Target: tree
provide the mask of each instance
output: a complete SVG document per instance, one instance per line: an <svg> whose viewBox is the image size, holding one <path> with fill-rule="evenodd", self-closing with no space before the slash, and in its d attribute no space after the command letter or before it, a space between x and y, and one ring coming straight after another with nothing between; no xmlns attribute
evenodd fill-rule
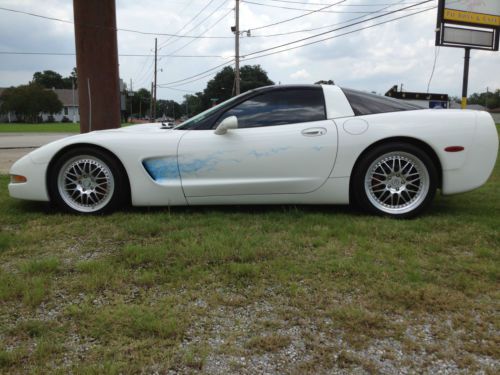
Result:
<svg viewBox="0 0 500 375"><path fill-rule="evenodd" d="M274 85L274 82L267 77L267 72L263 70L260 65L244 65L240 70L240 74L241 82L240 84L242 93L259 87L265 86Z"/></svg>
<svg viewBox="0 0 500 375"><path fill-rule="evenodd" d="M33 76L33 80L32 82L38 85L49 89L53 88L60 89L64 88L64 83L62 75L54 71L50 70L46 70L42 72L35 72Z"/></svg>
<svg viewBox="0 0 500 375"><path fill-rule="evenodd" d="M126 107L128 111L131 111L130 116L136 116L142 118L146 116L149 112L151 100L151 95L150 91L144 88L142 88L135 92L134 92L132 96L127 96L127 103Z"/></svg>
<svg viewBox="0 0 500 375"><path fill-rule="evenodd" d="M468 104L478 104L486 107L490 109L500 108L500 89L498 89L494 92L489 91L480 93L475 93L471 95L468 99Z"/></svg>
<svg viewBox="0 0 500 375"><path fill-rule="evenodd" d="M72 88L73 82L74 84L75 89L76 89L78 85L77 76L77 71L75 66L72 71L68 77L65 77L63 78L64 88Z"/></svg>
<svg viewBox="0 0 500 375"><path fill-rule="evenodd" d="M16 87L12 87L5 90L0 98L2 102L1 107L1 112L15 112L18 117L27 122L38 122L38 119L41 113L47 113L52 114L60 112L64 106L53 91L44 89L43 87L37 84L30 84Z"/></svg>
<svg viewBox="0 0 500 375"><path fill-rule="evenodd" d="M183 113L188 117L192 117L190 116L195 115L203 111L203 93L199 92L193 95L192 94L184 95L184 100L182 104L183 109Z"/></svg>
<svg viewBox="0 0 500 375"><path fill-rule="evenodd" d="M202 110L209 108L215 102L219 103L233 97L235 73L233 67L225 67L211 80L208 82L201 98L202 106ZM266 72L262 69L260 65L246 65L240 68L240 85L242 93L263 86L273 85L275 83L269 79Z"/></svg>
<svg viewBox="0 0 500 375"><path fill-rule="evenodd" d="M72 89L72 83L75 82L75 88L77 83L77 75L76 68L73 69L69 77L64 77L60 74L54 71L50 70L46 70L42 72L36 72L34 73L32 82L37 84L45 88L50 89L54 88L59 89Z"/></svg>
<svg viewBox="0 0 500 375"><path fill-rule="evenodd" d="M162 117L163 115L176 119L180 117L185 113L182 108L180 104L173 100L158 100L156 105L156 109L157 117Z"/></svg>

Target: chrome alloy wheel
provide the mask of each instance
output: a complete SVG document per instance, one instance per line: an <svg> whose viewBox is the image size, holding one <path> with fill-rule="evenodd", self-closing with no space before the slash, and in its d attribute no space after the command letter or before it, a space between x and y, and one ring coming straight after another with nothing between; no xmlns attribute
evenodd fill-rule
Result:
<svg viewBox="0 0 500 375"><path fill-rule="evenodd" d="M93 156L85 155L80 155L67 160L59 171L57 182L58 190L61 197L65 203L76 211L88 213L98 211L107 205L113 196L115 185L113 175L109 166L101 160Z"/></svg>
<svg viewBox="0 0 500 375"><path fill-rule="evenodd" d="M425 164L417 156L401 151L394 151L385 154L375 159L369 167L365 176L364 185L366 194L370 202L379 210L391 214L403 214L412 211L424 201L429 191L430 181L429 173Z"/></svg>

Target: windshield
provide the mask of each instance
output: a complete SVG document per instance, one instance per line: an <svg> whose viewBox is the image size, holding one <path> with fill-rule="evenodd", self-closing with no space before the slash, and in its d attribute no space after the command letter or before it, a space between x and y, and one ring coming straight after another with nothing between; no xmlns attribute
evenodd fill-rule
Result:
<svg viewBox="0 0 500 375"><path fill-rule="evenodd" d="M182 123L173 129L188 130L194 128L201 122L208 117L220 109L232 103L236 99L241 96L236 96L225 101L219 104L204 111Z"/></svg>

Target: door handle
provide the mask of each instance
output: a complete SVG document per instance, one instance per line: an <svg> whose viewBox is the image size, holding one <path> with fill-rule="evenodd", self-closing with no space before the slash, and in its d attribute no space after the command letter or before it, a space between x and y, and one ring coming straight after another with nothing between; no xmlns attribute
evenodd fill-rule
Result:
<svg viewBox="0 0 500 375"><path fill-rule="evenodd" d="M301 134L305 136L311 137L316 136L321 136L326 134L327 132L328 131L324 128L321 127L317 128L310 128L302 130Z"/></svg>

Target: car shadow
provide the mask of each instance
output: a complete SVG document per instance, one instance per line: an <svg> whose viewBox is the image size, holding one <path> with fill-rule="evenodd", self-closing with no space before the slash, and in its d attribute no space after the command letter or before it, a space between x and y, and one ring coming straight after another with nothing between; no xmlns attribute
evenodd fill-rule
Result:
<svg viewBox="0 0 500 375"><path fill-rule="evenodd" d="M352 206L346 205L206 205L202 206L184 206L166 207L162 206L156 207L127 207L120 212L141 213L163 213L168 212L173 214L210 213L231 213L250 214L289 213L310 213L333 214L348 214L361 215L362 213Z"/></svg>

